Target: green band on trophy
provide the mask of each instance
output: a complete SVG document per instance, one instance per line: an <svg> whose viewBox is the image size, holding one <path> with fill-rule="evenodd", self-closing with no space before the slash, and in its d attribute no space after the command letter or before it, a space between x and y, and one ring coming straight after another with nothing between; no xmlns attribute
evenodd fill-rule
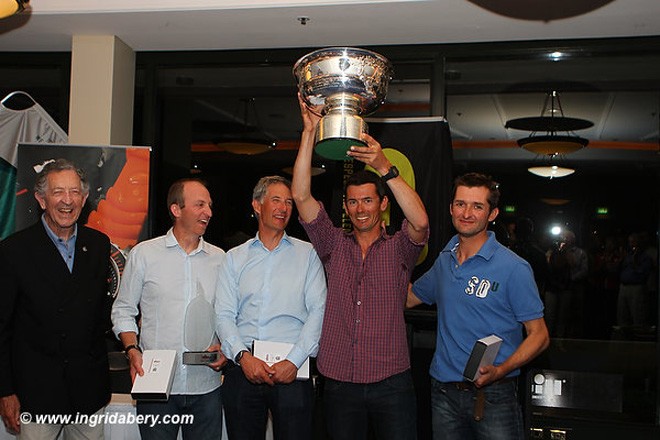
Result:
<svg viewBox="0 0 660 440"><path fill-rule="evenodd" d="M336 138L332 139L327 139L318 142L315 147L315 152L325 158L333 160L345 160L351 158L346 154L350 147L355 145L360 146L367 146L364 142L358 140L346 138Z"/></svg>

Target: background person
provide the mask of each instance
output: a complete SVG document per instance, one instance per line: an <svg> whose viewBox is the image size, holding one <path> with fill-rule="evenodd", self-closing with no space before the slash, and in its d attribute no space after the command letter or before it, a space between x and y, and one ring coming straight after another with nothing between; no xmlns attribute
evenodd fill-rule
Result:
<svg viewBox="0 0 660 440"><path fill-rule="evenodd" d="M509 248L529 263L532 268L537 287L542 297L544 296L545 288L548 277L548 265L545 253L538 243L534 235L534 224L531 218L527 217L519 217L515 223L516 240Z"/></svg>
<svg viewBox="0 0 660 440"><path fill-rule="evenodd" d="M577 246L575 233L567 229L562 236L562 240L560 244L560 249L564 254L568 265L570 277L570 282L568 288L570 306L568 320L568 337L581 338L584 334L584 326L586 325L584 313L585 309L585 296L586 284L589 271L588 255L585 250Z"/></svg>
<svg viewBox="0 0 660 440"><path fill-rule="evenodd" d="M620 282L617 306L617 325L622 326L642 326L647 325L647 309L650 302L647 295L649 277L653 271L655 264L653 260L641 246L639 234L633 233L628 236L628 244L621 263Z"/></svg>

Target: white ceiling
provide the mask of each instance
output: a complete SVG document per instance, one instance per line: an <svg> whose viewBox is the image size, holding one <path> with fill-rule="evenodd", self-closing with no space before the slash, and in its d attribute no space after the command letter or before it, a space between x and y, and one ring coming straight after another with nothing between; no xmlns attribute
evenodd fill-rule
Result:
<svg viewBox="0 0 660 440"><path fill-rule="evenodd" d="M0 52L71 51L72 35L115 35L136 51L205 50L397 45L660 36L660 0L373 0L297 1L261 0L32 0L30 8L22 14L0 20ZM659 99L656 86L652 94L642 90L607 91L596 93L562 93L565 116L584 118L595 122L594 127L578 133L592 141L658 142ZM513 140L526 134L503 128L507 119L539 115L544 93L458 94L448 96L448 119L455 140ZM588 82L600 77L603 66L591 58L569 63L553 63L552 71L527 64L513 65L509 62L461 65L461 83L466 87L489 74L488 83L526 81L542 82L550 78L571 78ZM608 64L607 79L626 82L642 81L647 83L660 80L659 54L651 65L644 59ZM268 107L260 110L265 131L287 130L295 135L300 125L295 99L283 103L264 103ZM529 158L527 152L511 148L455 151L456 159L481 158L504 161ZM427 84L400 84L390 88L389 102L428 102L429 88ZM218 118L235 112L235 103L223 106L218 101L203 105L203 112L215 107ZM573 155L577 160L581 156L612 160L611 151L594 154L587 148ZM230 83L248 88L262 79L251 76L241 76ZM633 161L658 160L647 151L647 156L623 155ZM477 4L495 5L507 10L502 15L483 8ZM191 72L197 86L203 84L204 76ZM282 74L285 81L293 81L287 67ZM538 19L511 18L528 15ZM309 19L305 25L301 24L300 17ZM561 69L571 69L570 75Z"/></svg>
<svg viewBox="0 0 660 440"><path fill-rule="evenodd" d="M216 50L227 49L386 45L405 44L478 42L660 35L660 0L501 0L495 3L482 0L366 0L302 1L257 0L53 0L32 0L29 11L0 21L0 51L70 51L72 35L116 35L136 51L185 50ZM581 15L548 21L511 18L481 8L478 3L500 5L508 14L553 17L594 9ZM307 25L300 25L299 17L309 17Z"/></svg>

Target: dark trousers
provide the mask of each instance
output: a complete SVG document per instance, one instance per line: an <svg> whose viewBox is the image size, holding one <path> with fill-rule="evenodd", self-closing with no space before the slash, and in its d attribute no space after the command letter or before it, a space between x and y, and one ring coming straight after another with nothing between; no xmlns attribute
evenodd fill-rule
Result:
<svg viewBox="0 0 660 440"><path fill-rule="evenodd" d="M308 440L312 438L312 421L314 396L312 380L296 381L289 384L271 386L266 384L253 384L246 379L240 367L237 366L226 370L224 382L222 387L225 413L226 426L229 440L264 440L269 410L272 416L274 440Z"/></svg>
<svg viewBox="0 0 660 440"><path fill-rule="evenodd" d="M220 440L222 436L222 401L221 387L209 393L200 395L170 395L168 402L159 402L137 401L137 415L153 415L158 417L158 421L154 423L153 418L147 423L140 424L139 428L142 440L163 440L167 439L176 440L180 428L184 440Z"/></svg>
<svg viewBox="0 0 660 440"><path fill-rule="evenodd" d="M475 404L478 390L474 387L457 387L455 383L443 383L431 378L431 400L433 435L433 440L522 440L524 436L522 411L518 402L517 385L514 380L507 380L489 385L482 389L485 398L482 417L479 421L475 420Z"/></svg>
<svg viewBox="0 0 660 440"><path fill-rule="evenodd" d="M323 400L328 431L332 440L354 440L367 439L370 425L377 439L415 440L417 436L416 427L416 399L411 372L409 370L375 383L365 384L342 382L326 378L323 394Z"/></svg>

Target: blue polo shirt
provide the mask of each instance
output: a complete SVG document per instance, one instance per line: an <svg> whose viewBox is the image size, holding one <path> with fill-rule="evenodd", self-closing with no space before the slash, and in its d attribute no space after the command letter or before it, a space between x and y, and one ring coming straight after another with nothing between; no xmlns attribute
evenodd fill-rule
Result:
<svg viewBox="0 0 660 440"><path fill-rule="evenodd" d="M495 364L500 364L514 352L523 340L523 323L543 317L543 304L539 295L530 265L516 254L496 241L494 233L489 231L487 240L479 252L459 265L456 255L458 236L453 237L439 255L431 269L414 283L412 290L419 299L428 304L437 304L437 332L436 349L430 368L430 375L440 382L464 381L462 374L474 344L478 339L494 334L503 339ZM519 370L513 370L508 376L519 375Z"/></svg>

